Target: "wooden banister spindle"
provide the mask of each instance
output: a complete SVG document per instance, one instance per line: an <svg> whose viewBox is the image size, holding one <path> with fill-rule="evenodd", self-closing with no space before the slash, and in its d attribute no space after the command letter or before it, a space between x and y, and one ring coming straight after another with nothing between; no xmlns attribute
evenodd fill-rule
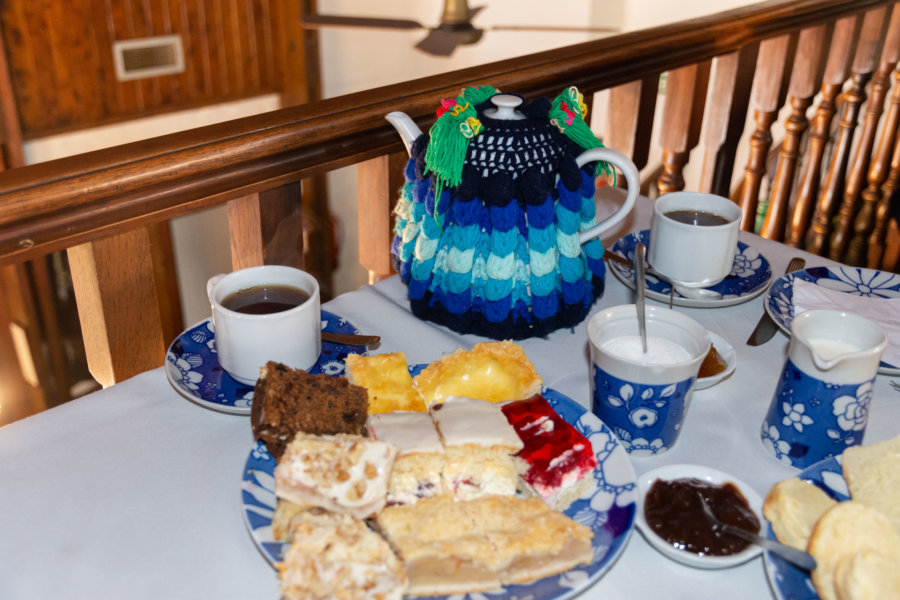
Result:
<svg viewBox="0 0 900 600"><path fill-rule="evenodd" d="M666 85L666 92L660 134L660 144L663 150L663 171L658 183L659 194L682 190L684 186L683 169L688 160L690 152L698 143L709 78L710 60L702 63L689 65L669 72Z"/></svg>
<svg viewBox="0 0 900 600"><path fill-rule="evenodd" d="M750 231L754 229L760 187L765 171L766 158L772 142L771 127L777 117L781 89L785 71L790 43L790 35L783 35L763 41L760 47L751 96L755 128L750 138L750 148L745 171L745 176L738 200L742 210L741 229Z"/></svg>
<svg viewBox="0 0 900 600"><path fill-rule="evenodd" d="M900 175L900 127L898 127L892 140L893 148L888 173L879 191L880 199L875 217L875 225L872 233L869 238L869 242L867 254L867 265L872 268L884 268L886 261L884 256L888 229L897 225L892 219L890 202L892 193L896 189ZM895 81L900 75L895 74ZM897 96L896 88L893 96ZM897 263L895 258L892 263Z"/></svg>
<svg viewBox="0 0 900 600"><path fill-rule="evenodd" d="M830 241L829 257L838 260L849 261L844 255L849 243L862 189L865 183L870 158L887 91L887 86L890 75L897 63L897 51L900 22L895 15L891 15L888 39L886 38L884 25L888 18L887 7L870 11L865 18L855 61L854 72L872 72L880 53L882 57L874 74L866 111L855 146L854 154L846 176L846 183L836 225ZM855 254L850 264L856 265L862 262L862 253ZM865 102L865 83L863 83L861 101Z"/></svg>
<svg viewBox="0 0 900 600"><path fill-rule="evenodd" d="M391 201L392 192L389 179L389 155L383 155L358 164L358 222L359 256L360 264L369 271L369 281L373 283L389 275L392 271L390 251L391 239L390 223Z"/></svg>
<svg viewBox="0 0 900 600"><path fill-rule="evenodd" d="M783 240L785 226L797 162L802 138L809 125L806 114L816 90L820 63L826 27L822 25L803 30L800 35L788 89L789 101L792 110L785 122L785 137L780 150L768 206L760 232L760 236L779 241Z"/></svg>
<svg viewBox="0 0 900 600"><path fill-rule="evenodd" d="M868 259L866 248L869 236L874 232L877 211L881 198L881 186L886 176L888 163L892 149L900 115L900 80L894 71L900 58L900 6L894 6L878 69L873 79L870 98L865 119L864 129L867 133L863 137L870 135L874 138L882 111L885 97L888 92L893 71L894 89L885 116L878 142L871 158L867 172L867 187L861 193L861 205L853 223L853 236L849 243L845 260L850 265L865 265ZM858 193L855 179L848 181L845 198ZM883 243L883 232L879 243Z"/></svg>
<svg viewBox="0 0 900 600"><path fill-rule="evenodd" d="M842 203L842 197L851 148L861 106L866 99L865 88L872 76L873 72L877 42L881 38L885 17L884 9L880 8L868 12L864 17L858 43L854 54L849 86L844 90L840 124L835 137L831 159L817 203L812 225L807 234L806 249L816 254L824 254L829 248L829 239L833 230L833 219ZM842 218L851 218L845 213ZM835 256L835 260L840 260L841 256ZM848 210L852 216L852 207Z"/></svg>
<svg viewBox="0 0 900 600"><path fill-rule="evenodd" d="M630 157L638 169L644 168L648 161L656 102L658 95L659 77L654 75L618 86L610 89L601 137L606 146L617 150Z"/></svg>
<svg viewBox="0 0 900 600"><path fill-rule="evenodd" d="M877 146L868 170L867 187L861 194L863 203L854 225L854 237L851 241L847 256L862 257L869 268L878 268L883 251L888 221L890 217L889 194L885 192L891 163L891 157L898 151L896 147L900 124L900 72L895 71L892 76L894 85Z"/></svg>
<svg viewBox="0 0 900 600"><path fill-rule="evenodd" d="M836 111L836 99L847 76L850 54L859 20L855 15L838 20L831 37L828 55L823 75L820 100L809 131L809 142L798 185L794 208L785 242L789 246L800 247L803 243L815 206L815 200L818 195L821 165L833 118Z"/></svg>
<svg viewBox="0 0 900 600"><path fill-rule="evenodd" d="M105 387L163 364L166 349L154 277L151 242L146 228L141 228L83 244L67 249L89 370L94 378Z"/></svg>
<svg viewBox="0 0 900 600"><path fill-rule="evenodd" d="M712 62L709 89L701 132L701 144L703 149L697 190L728 197L736 149L743 132L759 44L750 44L740 50L717 57Z"/></svg>
<svg viewBox="0 0 900 600"><path fill-rule="evenodd" d="M230 200L227 204L233 270L266 264L290 266L303 269L303 230L301 210L301 182L294 182L278 187Z"/></svg>

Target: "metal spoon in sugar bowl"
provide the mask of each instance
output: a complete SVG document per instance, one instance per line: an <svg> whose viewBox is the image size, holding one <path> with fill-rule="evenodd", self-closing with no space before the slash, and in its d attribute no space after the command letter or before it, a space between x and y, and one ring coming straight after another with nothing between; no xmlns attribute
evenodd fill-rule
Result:
<svg viewBox="0 0 900 600"><path fill-rule="evenodd" d="M638 242L635 248L635 278L636 306L639 332L641 337L642 348L644 355L648 352L646 328L645 307L645 291L644 287L645 283L645 244Z"/></svg>

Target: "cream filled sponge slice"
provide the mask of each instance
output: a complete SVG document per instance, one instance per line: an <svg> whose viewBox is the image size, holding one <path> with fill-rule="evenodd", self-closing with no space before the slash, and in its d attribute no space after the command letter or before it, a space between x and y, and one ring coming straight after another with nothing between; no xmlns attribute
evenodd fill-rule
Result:
<svg viewBox="0 0 900 600"><path fill-rule="evenodd" d="M542 379L520 346L510 341L478 343L470 350L460 349L430 364L413 379L413 385L428 406L441 402L448 396L463 396L494 402L502 402L527 398L542 392Z"/></svg>
<svg viewBox="0 0 900 600"><path fill-rule="evenodd" d="M387 505L402 504L412 504L424 498L428 498L445 493L442 478L445 456L445 452L436 428L429 414L420 412L393 412L369 415L367 424L371 438L393 444L399 449L390 477L387 500Z"/></svg>
<svg viewBox="0 0 900 600"><path fill-rule="evenodd" d="M443 484L445 489L460 500L471 500L486 495L513 496L516 491L521 463L515 454L523 448L523 443L513 428L507 421L499 405L483 400L457 396L447 396L443 402L431 405L429 411L440 434L444 448Z"/></svg>

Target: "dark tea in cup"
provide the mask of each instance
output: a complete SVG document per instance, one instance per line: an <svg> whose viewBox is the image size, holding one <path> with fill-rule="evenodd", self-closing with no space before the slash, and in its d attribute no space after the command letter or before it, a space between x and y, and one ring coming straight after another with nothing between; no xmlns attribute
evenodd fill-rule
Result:
<svg viewBox="0 0 900 600"><path fill-rule="evenodd" d="M677 210L665 212L664 216L681 223L698 226L717 226L729 224L729 220L719 215L704 211L687 209L689 210Z"/></svg>
<svg viewBox="0 0 900 600"><path fill-rule="evenodd" d="M310 294L303 290L291 286L279 285L260 285L236 291L228 296L221 302L223 307L236 312L247 314L268 314L286 311L302 304L310 298Z"/></svg>

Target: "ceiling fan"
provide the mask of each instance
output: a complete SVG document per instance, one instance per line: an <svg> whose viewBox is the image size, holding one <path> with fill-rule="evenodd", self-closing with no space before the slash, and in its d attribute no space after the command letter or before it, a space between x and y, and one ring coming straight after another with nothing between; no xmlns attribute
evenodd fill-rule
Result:
<svg viewBox="0 0 900 600"><path fill-rule="evenodd" d="M480 28L473 25L472 20L483 7L469 8L467 0L445 0L442 17L437 27L429 27L414 20L376 17L311 14L303 17L303 27L310 29L315 29L335 27L355 27L383 29L427 30L428 34L414 46L421 51L436 56L450 56L458 46L476 44L487 30L549 31L566 32L614 32L618 29L606 27L532 26L524 25L492 25Z"/></svg>

